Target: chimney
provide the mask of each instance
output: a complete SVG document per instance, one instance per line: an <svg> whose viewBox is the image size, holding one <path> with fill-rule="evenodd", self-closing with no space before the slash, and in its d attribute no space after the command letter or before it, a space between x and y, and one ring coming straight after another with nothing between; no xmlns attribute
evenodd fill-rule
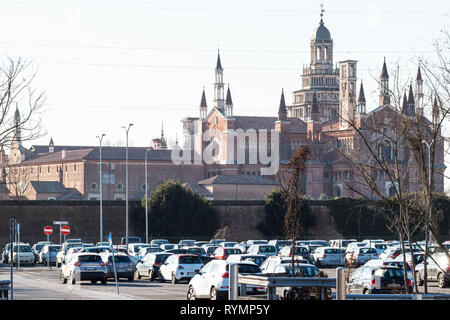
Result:
<svg viewBox="0 0 450 320"><path fill-rule="evenodd" d="M62 158L62 159L66 159L66 150L63 149L61 154Z"/></svg>

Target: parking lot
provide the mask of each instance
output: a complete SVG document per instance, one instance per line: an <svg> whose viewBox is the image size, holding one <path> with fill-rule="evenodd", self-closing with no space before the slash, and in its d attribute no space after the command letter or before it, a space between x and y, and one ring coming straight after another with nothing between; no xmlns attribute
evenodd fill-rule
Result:
<svg viewBox="0 0 450 320"><path fill-rule="evenodd" d="M14 270L14 300L111 300L120 299L143 300L186 300L187 282L183 282L178 284L164 283L157 281L150 281L146 278L130 282L121 279L119 282L119 289L120 295L117 295L116 287L114 281L108 281L107 285L95 284L86 281L75 285L61 284L59 280L59 269L53 266L51 270L41 265L33 266L21 266L19 271ZM450 288L442 289L438 287L436 282L432 282L429 285L429 293L450 294ZM10 276L9 271L9 265L0 264L0 280L9 280ZM323 269L329 277L335 277L335 269ZM423 286L419 288L423 291Z"/></svg>

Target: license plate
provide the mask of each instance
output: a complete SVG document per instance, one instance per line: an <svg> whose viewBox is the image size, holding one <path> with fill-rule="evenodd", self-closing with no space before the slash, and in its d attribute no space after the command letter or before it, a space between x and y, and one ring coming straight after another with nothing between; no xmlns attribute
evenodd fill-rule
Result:
<svg viewBox="0 0 450 320"><path fill-rule="evenodd" d="M192 275L194 273L192 272L187 272L187 275Z"/></svg>
<svg viewBox="0 0 450 320"><path fill-rule="evenodd" d="M87 267L86 270L96 270L96 268L94 267Z"/></svg>
<svg viewBox="0 0 450 320"><path fill-rule="evenodd" d="M402 285L395 283L390 283L392 284L388 284L387 287L390 288L398 288Z"/></svg>

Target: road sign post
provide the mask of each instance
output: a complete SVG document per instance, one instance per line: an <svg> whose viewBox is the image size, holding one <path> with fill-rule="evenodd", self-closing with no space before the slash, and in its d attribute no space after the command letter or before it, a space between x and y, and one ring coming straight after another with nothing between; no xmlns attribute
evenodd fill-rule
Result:
<svg viewBox="0 0 450 320"><path fill-rule="evenodd" d="M19 270L20 266L20 224L17 224L17 240L18 238L17 243L17 270Z"/></svg>
<svg viewBox="0 0 450 320"><path fill-rule="evenodd" d="M11 299L12 301L14 296L13 281L13 259L14 247L16 228L16 220L14 219L10 219L10 241L11 245L9 253L10 259L10 281L11 295Z"/></svg>
<svg viewBox="0 0 450 320"><path fill-rule="evenodd" d="M59 225L59 243L61 246L61 225L67 225L68 223L68 221L53 221L54 226L55 225Z"/></svg>
<svg viewBox="0 0 450 320"><path fill-rule="evenodd" d="M44 234L48 235L47 236L47 242L51 242L49 241L49 237L53 232L53 228L50 226L48 225L44 227ZM47 261L48 267L51 271L51 266L50 262L51 258L51 245L50 243L48 250L48 257Z"/></svg>
<svg viewBox="0 0 450 320"><path fill-rule="evenodd" d="M114 251L112 240L112 234L110 233L109 235L108 242L112 252L112 257L113 267L115 278L116 290L118 295L120 294L119 291L117 275L115 264L115 260Z"/></svg>

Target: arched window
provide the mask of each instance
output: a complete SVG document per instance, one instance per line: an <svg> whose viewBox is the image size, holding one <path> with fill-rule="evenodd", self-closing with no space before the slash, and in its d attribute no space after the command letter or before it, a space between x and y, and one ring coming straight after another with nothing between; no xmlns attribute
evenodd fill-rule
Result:
<svg viewBox="0 0 450 320"><path fill-rule="evenodd" d="M342 196L341 191L341 190L340 186L335 186L334 189L334 196L336 197L340 197Z"/></svg>

